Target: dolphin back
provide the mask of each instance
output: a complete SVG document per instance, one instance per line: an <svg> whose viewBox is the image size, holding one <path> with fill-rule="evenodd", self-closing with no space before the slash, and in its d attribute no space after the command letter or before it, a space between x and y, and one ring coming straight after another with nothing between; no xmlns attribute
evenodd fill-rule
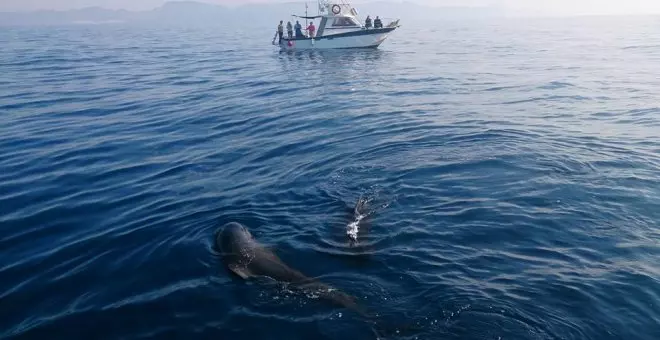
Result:
<svg viewBox="0 0 660 340"><path fill-rule="evenodd" d="M312 281L300 284L299 288L305 291L311 292L326 300L331 302L338 306L346 308L355 312L364 317L368 318L372 317L365 308L356 302L356 298L338 289L317 281Z"/></svg>

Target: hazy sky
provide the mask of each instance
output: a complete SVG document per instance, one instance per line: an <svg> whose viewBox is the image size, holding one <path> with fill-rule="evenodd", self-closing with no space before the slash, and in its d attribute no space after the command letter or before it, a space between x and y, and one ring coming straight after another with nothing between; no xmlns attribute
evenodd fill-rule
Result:
<svg viewBox="0 0 660 340"><path fill-rule="evenodd" d="M585 14L589 13L594 14L660 13L660 0L409 0L418 3L430 5L502 5L512 9L548 13ZM67 9L97 6L116 9L121 8L125 9L138 10L150 9L161 5L168 0L0 0L0 11L32 10L39 9ZM231 4L251 2L291 2L303 0L198 0L196 1L220 4ZM355 3L362 2L372 2L368 0L354 0ZM307 0L311 5L315 0Z"/></svg>

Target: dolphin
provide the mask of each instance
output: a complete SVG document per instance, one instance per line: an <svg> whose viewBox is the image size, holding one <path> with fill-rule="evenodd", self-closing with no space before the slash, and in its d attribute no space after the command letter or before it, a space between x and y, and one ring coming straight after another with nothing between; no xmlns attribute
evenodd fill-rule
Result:
<svg viewBox="0 0 660 340"><path fill-rule="evenodd" d="M352 246L358 243L358 235L360 232L360 225L365 223L365 219L371 214L368 210L370 201L362 195L357 201L352 211L352 222L347 225L346 233ZM367 224L364 229L370 229ZM367 232L363 230L363 233Z"/></svg>
<svg viewBox="0 0 660 340"><path fill-rule="evenodd" d="M296 288L306 292L313 292L318 296L339 306L346 308L355 312L371 324L371 330L377 339L385 339L386 334L398 333L404 329L411 329L411 325L402 328L391 325L384 325L375 320L376 315L370 313L362 306L357 303L354 297L312 278L306 276L302 273L286 264L272 251L258 242L244 225L237 222L230 222L218 229L215 236L215 247L220 253L223 262L232 273L245 280L261 277L268 277L278 282L289 284L290 288Z"/></svg>
<svg viewBox="0 0 660 340"><path fill-rule="evenodd" d="M318 296L335 304L352 310L365 317L369 316L365 309L357 304L354 297L305 275L287 265L272 251L258 242L243 224L235 222L229 222L217 231L215 239L216 248L220 251L221 257L228 269L239 277L245 280L260 277L268 277L276 281L289 284L294 288L318 294Z"/></svg>

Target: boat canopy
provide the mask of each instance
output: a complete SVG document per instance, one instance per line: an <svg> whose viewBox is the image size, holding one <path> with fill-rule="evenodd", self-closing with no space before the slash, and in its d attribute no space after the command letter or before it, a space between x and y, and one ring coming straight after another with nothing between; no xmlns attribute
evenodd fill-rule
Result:
<svg viewBox="0 0 660 340"><path fill-rule="evenodd" d="M304 19L314 19L321 18L324 17L320 15L318 16L304 16L294 15L292 16Z"/></svg>

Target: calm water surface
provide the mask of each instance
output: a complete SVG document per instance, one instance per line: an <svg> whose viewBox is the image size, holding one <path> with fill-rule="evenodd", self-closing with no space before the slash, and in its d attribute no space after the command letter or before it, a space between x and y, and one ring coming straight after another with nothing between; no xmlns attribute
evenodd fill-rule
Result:
<svg viewBox="0 0 660 340"><path fill-rule="evenodd" d="M212 247L213 231L226 222L238 220L293 267L354 295L384 323L414 325L391 337L404 339L660 339L660 18L512 19L439 23L431 27L404 26L378 50L279 54L270 44L271 29L229 32L214 28L153 28L116 25L0 29L0 338L40 339L199 338L236 339L373 339L370 327L350 312L283 288L239 281L223 268ZM361 226L358 245L350 245L346 233L351 208L362 194L371 199L371 217Z"/></svg>

